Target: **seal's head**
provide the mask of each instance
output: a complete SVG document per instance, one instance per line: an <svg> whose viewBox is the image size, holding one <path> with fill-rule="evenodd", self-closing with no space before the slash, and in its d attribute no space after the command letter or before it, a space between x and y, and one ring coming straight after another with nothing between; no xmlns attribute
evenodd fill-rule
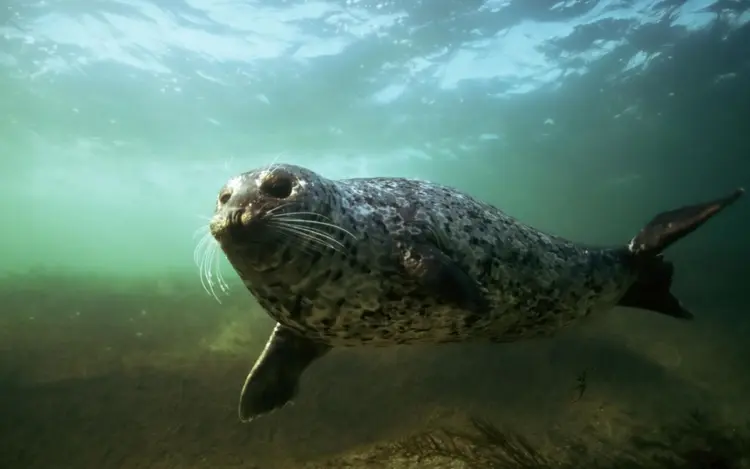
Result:
<svg viewBox="0 0 750 469"><path fill-rule="evenodd" d="M275 268L293 261L294 257L309 252L310 245L335 245L329 232L330 216L330 181L305 168L291 165L274 165L269 167L250 171L230 179L219 192L214 215L209 224L209 230L236 269L242 273L250 269L261 272Z"/></svg>

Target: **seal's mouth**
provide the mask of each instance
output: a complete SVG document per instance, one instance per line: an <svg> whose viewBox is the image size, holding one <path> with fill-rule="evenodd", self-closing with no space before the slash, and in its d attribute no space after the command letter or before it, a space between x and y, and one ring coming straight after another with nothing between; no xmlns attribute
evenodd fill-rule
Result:
<svg viewBox="0 0 750 469"><path fill-rule="evenodd" d="M236 244L255 243L260 242L264 231L264 221L265 217L262 211L254 211L249 207L238 207L229 209L215 215L212 219L209 226L211 234L221 245Z"/></svg>
<svg viewBox="0 0 750 469"><path fill-rule="evenodd" d="M262 213L253 213L250 207L241 207L228 210L224 217L226 226L225 230L230 237L246 237L253 230L258 228L262 221L263 217Z"/></svg>

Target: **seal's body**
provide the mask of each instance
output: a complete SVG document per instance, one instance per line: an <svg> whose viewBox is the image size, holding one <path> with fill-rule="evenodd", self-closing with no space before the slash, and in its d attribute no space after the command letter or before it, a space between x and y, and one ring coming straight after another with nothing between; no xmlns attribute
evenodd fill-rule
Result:
<svg viewBox="0 0 750 469"><path fill-rule="evenodd" d="M741 196L741 189L723 199L660 214L625 247L592 248L541 232L521 223L496 208L459 191L429 182L398 178L330 180L300 166L280 165L245 173L229 181L222 190L209 229L252 294L278 324L263 353L246 380L240 403L240 418L245 421L288 403L296 393L298 378L307 366L333 347L348 346L460 342L479 340L502 342L551 335L584 316L621 305L646 309L684 319L692 317L670 293L673 266L663 260L660 252Z"/></svg>

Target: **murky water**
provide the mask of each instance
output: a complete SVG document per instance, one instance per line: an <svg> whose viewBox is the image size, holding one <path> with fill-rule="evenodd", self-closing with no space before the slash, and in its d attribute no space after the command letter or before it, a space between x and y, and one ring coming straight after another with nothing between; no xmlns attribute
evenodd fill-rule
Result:
<svg viewBox="0 0 750 469"><path fill-rule="evenodd" d="M276 160L307 166L331 178L402 175L451 185L491 203L535 227L582 242L610 245L625 244L654 213L750 186L750 10L744 2L595 1L591 2L462 1L416 2L188 0L174 3L123 0L116 2L6 2L0 13L0 214L3 225L0 264L0 467L11 469L54 468L166 468L295 467L439 428L468 428L473 416L528 438L533 446L561 461L571 440L596 448L631 448L633 435L686 419L696 408L734 430L750 418L750 371L747 362L750 207L746 199L667 252L677 267L674 290L698 318L687 323L636 310L613 310L550 339L494 346L479 345L336 351L306 372L296 404L243 426L236 418L238 390L273 326L222 258L219 265L231 288L217 302L203 290L193 256L222 184L232 175ZM737 468L749 460L724 440L702 434L679 448L698 466L655 467L709 467L708 457L691 447L719 447ZM355 467L396 467L397 457L386 451L350 463Z"/></svg>

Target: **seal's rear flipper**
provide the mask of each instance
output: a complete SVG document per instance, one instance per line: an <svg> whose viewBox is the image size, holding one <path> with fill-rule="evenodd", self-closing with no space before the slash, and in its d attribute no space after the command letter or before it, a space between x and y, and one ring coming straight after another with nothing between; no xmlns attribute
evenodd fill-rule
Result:
<svg viewBox="0 0 750 469"><path fill-rule="evenodd" d="M744 189L738 189L730 195L710 202L684 207L657 215L635 236L628 246L628 257L638 272L638 278L617 304L623 306L644 309L683 319L689 319L693 317L670 292L674 269L672 264L664 260L661 254L666 248L692 232L708 220L740 198L744 194Z"/></svg>
<svg viewBox="0 0 750 469"><path fill-rule="evenodd" d="M662 213L653 218L633 239L629 245L629 250L634 254L639 255L643 253L659 254L672 244L692 232L704 223L740 198L744 193L744 189L740 188L729 195L720 199L705 203L685 207Z"/></svg>
<svg viewBox="0 0 750 469"><path fill-rule="evenodd" d="M663 260L662 256L658 256L652 260L651 265L641 267L638 280L630 287L617 305L648 310L681 319L693 319L693 314L684 308L679 301L670 291L674 269L672 263Z"/></svg>
<svg viewBox="0 0 750 469"><path fill-rule="evenodd" d="M264 350L248 375L242 389L239 406L239 416L241 421L248 422L261 415L280 408L289 403L296 396L300 376L309 365L315 360L326 354L331 349L326 345L316 343L298 335L281 325L277 325L268 341Z"/></svg>

